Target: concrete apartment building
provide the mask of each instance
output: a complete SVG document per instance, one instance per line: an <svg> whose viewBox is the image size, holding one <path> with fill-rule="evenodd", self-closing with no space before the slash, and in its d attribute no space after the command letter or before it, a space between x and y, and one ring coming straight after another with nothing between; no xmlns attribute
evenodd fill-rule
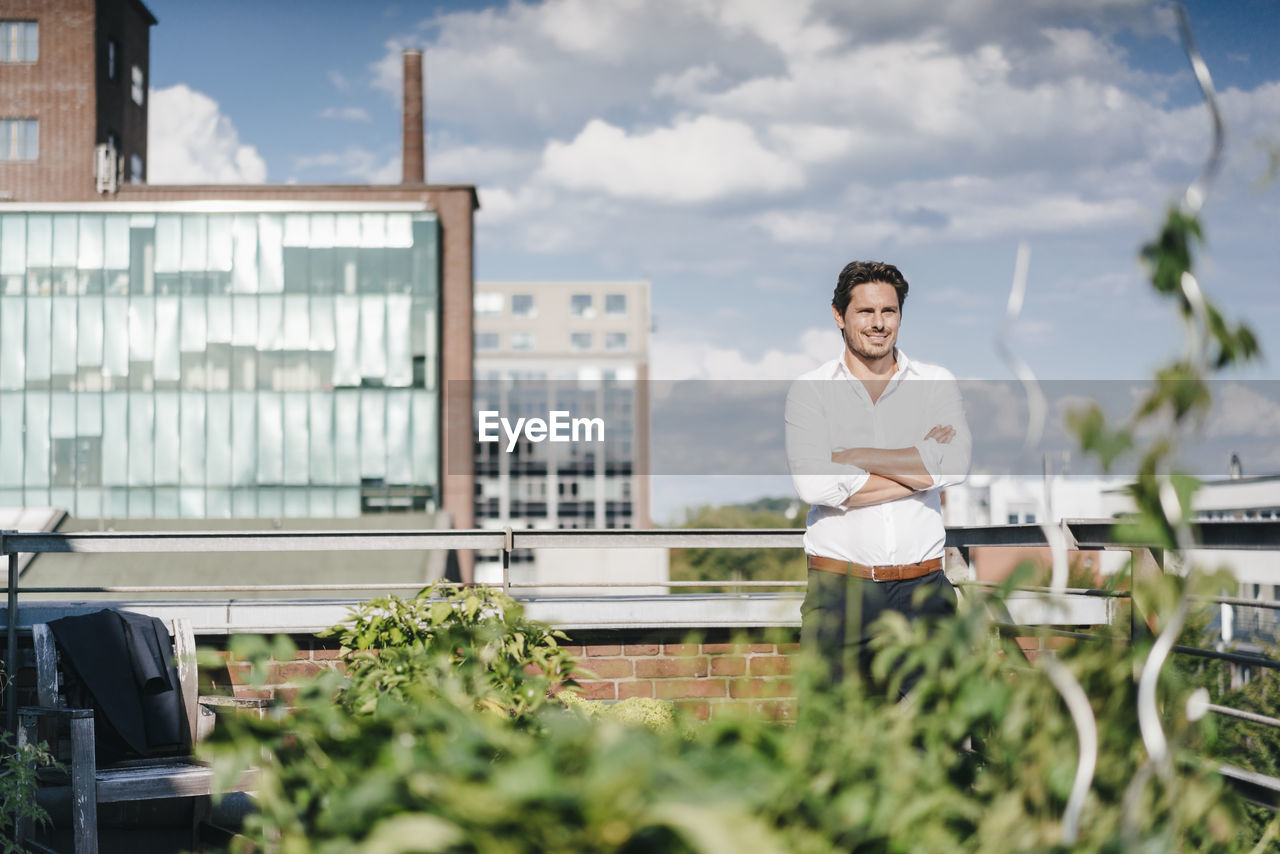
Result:
<svg viewBox="0 0 1280 854"><path fill-rule="evenodd" d="M405 52L403 181L393 185L148 185L145 180L151 14L140 0L15 0L0 5L0 399L0 506L59 507L82 519L354 518L391 511L448 512L453 527L473 526L473 479L470 472L446 473L445 422L471 436L470 400L449 408L447 382L472 378L473 186L426 184L421 53Z"/></svg>
<svg viewBox="0 0 1280 854"><path fill-rule="evenodd" d="M489 528L648 528L648 339L650 327L649 286L647 281L545 282L478 282L475 295L475 410L500 413L507 418L547 418L552 411L567 412L572 418L599 417L603 431L602 442L583 432L578 440L558 444L551 441L475 442L475 513L478 526ZM630 581L666 580L665 555L602 549L588 556L578 549L569 554L540 550L535 554L513 553L513 578L538 582L582 580L587 564L593 575L616 573ZM501 572L496 563L486 563L478 569L478 578Z"/></svg>

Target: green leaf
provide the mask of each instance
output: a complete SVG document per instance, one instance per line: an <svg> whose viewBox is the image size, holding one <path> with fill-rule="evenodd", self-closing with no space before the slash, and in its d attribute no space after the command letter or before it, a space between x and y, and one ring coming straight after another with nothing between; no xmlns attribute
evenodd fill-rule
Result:
<svg viewBox="0 0 1280 854"><path fill-rule="evenodd" d="M453 615L453 608L448 602L436 602L431 605L430 612L430 619L431 623L438 625L443 623Z"/></svg>
<svg viewBox="0 0 1280 854"><path fill-rule="evenodd" d="M361 854L429 854L446 851L452 847L462 845L465 840L463 832L455 825L436 816L418 813L410 813L397 815L379 822L367 839L358 849Z"/></svg>
<svg viewBox="0 0 1280 854"><path fill-rule="evenodd" d="M677 803L664 803L649 811L646 817L649 826L658 825L670 828L697 854L787 854L787 850L777 837L776 832L754 816L726 805L701 805Z"/></svg>

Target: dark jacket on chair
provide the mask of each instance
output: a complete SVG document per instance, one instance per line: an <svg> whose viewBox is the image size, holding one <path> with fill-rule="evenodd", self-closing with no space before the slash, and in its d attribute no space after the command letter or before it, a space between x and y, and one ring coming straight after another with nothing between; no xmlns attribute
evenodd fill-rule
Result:
<svg viewBox="0 0 1280 854"><path fill-rule="evenodd" d="M173 643L162 620L138 614L105 609L91 614L54 620L48 623L63 653L64 671L68 672L67 697L69 707L89 707L95 710L98 761L104 765L126 758L160 755L189 748L189 736L185 731L178 675L173 660Z"/></svg>

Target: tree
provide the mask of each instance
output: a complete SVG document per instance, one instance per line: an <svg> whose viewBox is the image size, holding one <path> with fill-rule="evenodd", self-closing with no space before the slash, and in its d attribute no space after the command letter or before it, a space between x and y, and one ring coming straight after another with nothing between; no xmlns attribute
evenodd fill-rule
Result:
<svg viewBox="0 0 1280 854"><path fill-rule="evenodd" d="M671 580L730 581L805 580L807 573L803 552L798 549L760 548L686 548L672 550L670 561ZM785 498L764 498L750 503L718 506L707 505L688 511L681 527L702 529L804 528L803 506L794 500ZM732 588L700 588L720 593Z"/></svg>

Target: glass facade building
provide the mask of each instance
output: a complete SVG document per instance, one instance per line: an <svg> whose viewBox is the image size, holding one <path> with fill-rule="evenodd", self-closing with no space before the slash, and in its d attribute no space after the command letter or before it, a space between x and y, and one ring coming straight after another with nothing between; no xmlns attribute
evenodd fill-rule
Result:
<svg viewBox="0 0 1280 854"><path fill-rule="evenodd" d="M440 230L437 216L418 205L348 203L206 203L0 205L0 506L55 506L81 517L343 517L383 509L434 509L440 500Z"/></svg>

